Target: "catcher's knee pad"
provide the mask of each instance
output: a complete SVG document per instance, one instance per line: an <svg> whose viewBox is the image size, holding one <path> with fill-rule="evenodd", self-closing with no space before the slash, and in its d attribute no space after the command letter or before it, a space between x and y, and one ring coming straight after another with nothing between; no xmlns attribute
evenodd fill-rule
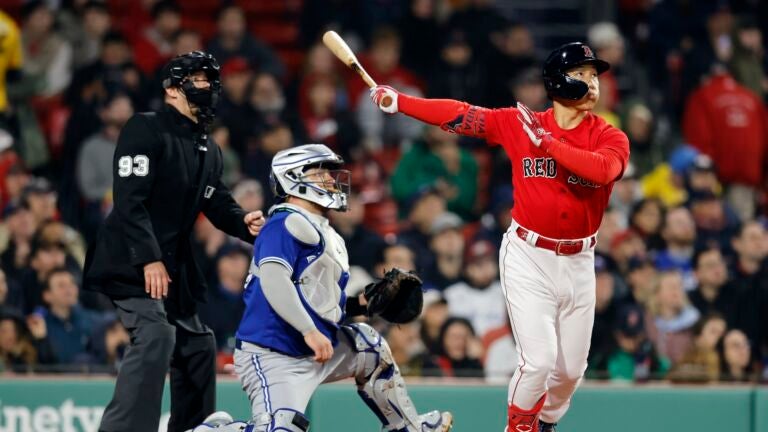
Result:
<svg viewBox="0 0 768 432"><path fill-rule="evenodd" d="M346 335L357 354L356 362L355 377L358 383L367 381L371 375L384 364L393 364L393 361L390 349L381 335L369 325L364 323L354 323L342 327L342 332Z"/></svg>
<svg viewBox="0 0 768 432"><path fill-rule="evenodd" d="M367 324L361 323L355 323L341 328L350 340L358 354L355 378L358 385L358 393L369 408L374 412L385 427L390 431L401 431L406 432L421 431L421 422L415 408L406 391L405 384L397 366L394 362L391 351L387 343L380 334Z"/></svg>

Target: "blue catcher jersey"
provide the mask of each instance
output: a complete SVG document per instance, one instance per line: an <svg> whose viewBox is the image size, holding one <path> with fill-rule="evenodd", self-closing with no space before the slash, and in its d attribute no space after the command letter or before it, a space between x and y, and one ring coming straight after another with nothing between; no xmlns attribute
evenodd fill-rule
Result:
<svg viewBox="0 0 768 432"><path fill-rule="evenodd" d="M349 276L346 250L341 239L322 217L310 215L295 206L281 205L274 210L255 241L253 264L257 268L267 262L277 262L292 270L293 286L285 288L297 290L302 303L317 328L336 346L338 341L336 333L344 316L343 312L346 299L344 292ZM249 274L244 293L245 311L236 335L238 339L259 345L295 357L313 354L312 350L307 346L302 335L272 309L263 293L258 275ZM319 244L306 244L297 239L286 226L286 221L290 215L298 213L309 222L320 235ZM331 258L332 253L327 250L332 247L334 251L344 253ZM334 275L332 282L327 279L328 275ZM325 221L323 225L318 225L317 220ZM334 300L329 306L328 298ZM325 302L317 299L324 296Z"/></svg>

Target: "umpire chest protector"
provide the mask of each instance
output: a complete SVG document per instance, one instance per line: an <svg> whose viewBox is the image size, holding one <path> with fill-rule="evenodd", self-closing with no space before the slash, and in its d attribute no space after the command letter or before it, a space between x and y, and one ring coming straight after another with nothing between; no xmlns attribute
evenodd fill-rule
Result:
<svg viewBox="0 0 768 432"><path fill-rule="evenodd" d="M198 214L202 211L219 228L246 241L253 241L243 221L244 212L232 199L227 188L219 181L223 168L221 153L217 145L199 129L198 125L168 105L156 113L142 113L134 115L122 130L114 158L114 207L101 228L96 241L89 249L85 267L86 288L100 291L113 296L146 296L144 289L143 265L155 261L163 261L172 280L169 290L168 302L178 307L179 311L194 311L194 301L204 301L205 279L194 262L190 248L191 233Z"/></svg>

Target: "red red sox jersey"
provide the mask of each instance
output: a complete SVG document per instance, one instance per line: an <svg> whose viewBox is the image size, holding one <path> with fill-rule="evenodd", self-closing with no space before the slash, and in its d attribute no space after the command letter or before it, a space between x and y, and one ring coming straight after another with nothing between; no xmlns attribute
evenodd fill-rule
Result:
<svg viewBox="0 0 768 432"><path fill-rule="evenodd" d="M534 145L517 119L518 110L514 108L487 111L486 117L486 138L489 144L497 144L503 147L512 164L514 206L511 215L519 224L544 236L557 239L571 239L587 237L596 233L608 203L615 179L610 179L607 184L602 184L577 175L547 151ZM544 128L551 133L553 139L569 146L593 152L602 149L614 150L622 165L621 173L626 165L629 155L628 139L624 133L608 124L600 116L590 113L575 128L568 130L561 129L554 120L553 109L535 114Z"/></svg>
<svg viewBox="0 0 768 432"><path fill-rule="evenodd" d="M525 132L517 117L520 113L516 108L488 109L469 105L460 101L417 98L400 94L399 107L401 112L456 133L484 138L492 145L502 145L511 161L514 190L514 205L511 215L519 224L543 236L556 239L579 239L595 234L602 220L614 182L621 176L629 159L629 141L624 133L608 124L597 115L590 113L573 129L563 130L555 122L552 109L535 114L544 128L552 134L553 141L537 148Z"/></svg>

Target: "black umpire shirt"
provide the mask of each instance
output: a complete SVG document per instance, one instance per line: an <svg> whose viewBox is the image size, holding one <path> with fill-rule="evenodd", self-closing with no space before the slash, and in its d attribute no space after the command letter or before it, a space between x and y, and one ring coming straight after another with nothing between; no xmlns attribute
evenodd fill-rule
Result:
<svg viewBox="0 0 768 432"><path fill-rule="evenodd" d="M101 292L113 298L136 297L150 297L145 291L143 265L162 260L171 279L166 307L169 313L182 317L196 313L195 302L205 302L206 279L195 263L190 245L193 226L201 210L218 229L252 244L254 239L244 222L245 211L234 201L229 190L221 181L223 167L221 151L213 141L199 130L198 125L167 104L160 112L135 114L126 124L120 134L113 161L113 210L100 228L96 241L89 247L85 264L85 288Z"/></svg>

